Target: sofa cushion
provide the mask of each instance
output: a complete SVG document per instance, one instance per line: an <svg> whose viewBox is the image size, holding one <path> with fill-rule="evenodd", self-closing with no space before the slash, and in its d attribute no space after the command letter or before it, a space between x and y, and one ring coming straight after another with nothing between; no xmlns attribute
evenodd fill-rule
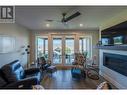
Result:
<svg viewBox="0 0 127 95"><path fill-rule="evenodd" d="M17 81L24 78L24 70L20 64L21 63L17 60L14 61L10 63L5 65L1 68L2 70L5 75L5 76L9 83Z"/></svg>

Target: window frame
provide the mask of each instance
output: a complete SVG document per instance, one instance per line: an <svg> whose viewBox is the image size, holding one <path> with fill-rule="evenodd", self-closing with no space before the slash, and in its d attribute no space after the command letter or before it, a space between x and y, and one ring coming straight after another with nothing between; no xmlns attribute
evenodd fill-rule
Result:
<svg viewBox="0 0 127 95"><path fill-rule="evenodd" d="M79 52L82 52L80 51L80 40L81 38L85 39L86 37L87 42L86 40L86 45L89 39L90 44L89 42L89 47L88 51L90 51L90 53L88 57L88 58L92 58L92 51L93 53L92 49L93 45L92 44L92 36L79 36L78 43L79 41ZM83 47L83 43L82 41L82 46L81 46L82 47ZM81 50L84 50L82 48L81 48ZM87 48L88 46L85 47ZM87 49L86 49L86 50L87 50Z"/></svg>

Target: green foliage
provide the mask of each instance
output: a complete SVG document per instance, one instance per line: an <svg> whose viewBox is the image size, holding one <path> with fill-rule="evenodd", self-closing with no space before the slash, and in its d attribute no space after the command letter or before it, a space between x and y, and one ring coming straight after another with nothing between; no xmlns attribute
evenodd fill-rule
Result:
<svg viewBox="0 0 127 95"><path fill-rule="evenodd" d="M65 48L65 53L68 54L72 53L71 52L71 49L68 47Z"/></svg>

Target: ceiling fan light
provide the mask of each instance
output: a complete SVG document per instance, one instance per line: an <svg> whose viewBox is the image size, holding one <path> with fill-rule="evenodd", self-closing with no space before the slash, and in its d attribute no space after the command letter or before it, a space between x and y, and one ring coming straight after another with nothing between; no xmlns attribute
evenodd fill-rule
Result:
<svg viewBox="0 0 127 95"><path fill-rule="evenodd" d="M50 27L50 24L46 24L46 27Z"/></svg>
<svg viewBox="0 0 127 95"><path fill-rule="evenodd" d="M83 24L79 24L80 27L83 27Z"/></svg>

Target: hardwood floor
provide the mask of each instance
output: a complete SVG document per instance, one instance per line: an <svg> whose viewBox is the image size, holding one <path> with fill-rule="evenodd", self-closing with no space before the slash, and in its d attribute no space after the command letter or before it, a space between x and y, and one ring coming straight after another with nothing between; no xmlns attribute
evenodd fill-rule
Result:
<svg viewBox="0 0 127 95"><path fill-rule="evenodd" d="M58 70L58 71L52 74L52 76L50 75L45 75L45 76L41 83L45 89L96 89L98 84L99 84L105 80L101 77L99 80L93 80L86 77L86 79L79 79L81 80L73 78L72 79L71 70Z"/></svg>

